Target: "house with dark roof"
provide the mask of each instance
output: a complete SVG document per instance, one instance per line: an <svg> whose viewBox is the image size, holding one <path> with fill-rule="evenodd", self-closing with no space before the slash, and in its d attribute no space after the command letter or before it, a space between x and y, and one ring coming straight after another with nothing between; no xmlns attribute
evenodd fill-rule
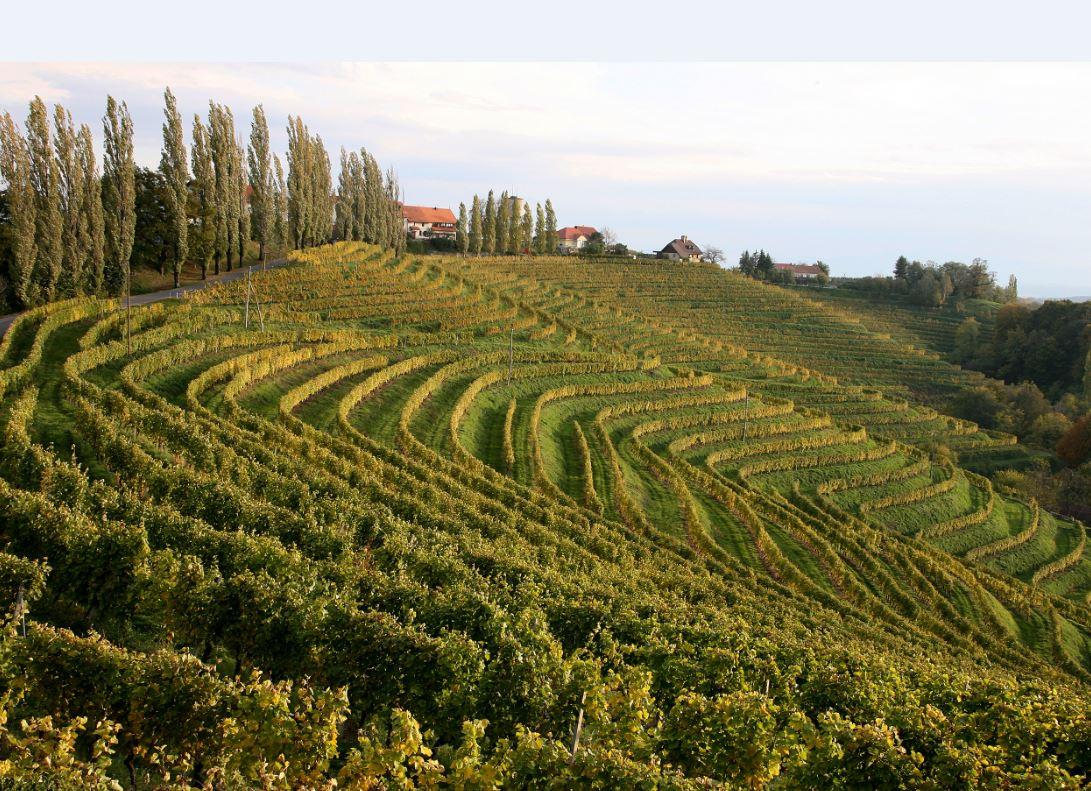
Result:
<svg viewBox="0 0 1091 791"><path fill-rule="evenodd" d="M657 253L657 258L672 260L678 260L699 261L702 256L702 252L698 246L690 240L685 234L674 240Z"/></svg>
<svg viewBox="0 0 1091 791"><path fill-rule="evenodd" d="M799 279L814 279L825 273L824 270L816 264L786 263L775 263L774 266L777 271L791 273L794 278Z"/></svg>
<svg viewBox="0 0 1091 791"><path fill-rule="evenodd" d="M443 238L454 238L456 234L457 219L449 208L401 205L405 232L414 239Z"/></svg>
<svg viewBox="0 0 1091 791"><path fill-rule="evenodd" d="M594 234L598 233L594 227L590 226L571 226L562 228L557 231L558 239L558 251L563 252L577 252L585 246Z"/></svg>

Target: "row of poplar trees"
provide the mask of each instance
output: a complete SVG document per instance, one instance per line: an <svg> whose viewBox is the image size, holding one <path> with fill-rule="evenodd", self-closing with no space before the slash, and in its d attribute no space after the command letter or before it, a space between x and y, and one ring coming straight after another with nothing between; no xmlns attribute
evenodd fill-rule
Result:
<svg viewBox="0 0 1091 791"><path fill-rule="evenodd" d="M322 244L337 238L362 240L398 250L403 245L397 176L389 170L384 178L376 158L364 151L342 156L341 190L334 197L329 156L319 135L312 134L299 117L288 117L287 179L280 157L271 151L268 124L261 104L253 109L248 145L242 146L231 109L211 101L206 119L194 114L187 151L186 130L173 92L165 90L162 154L159 169L163 179L169 220L168 245L175 287L188 260L199 266L202 277L242 264L249 241L257 242L259 259L264 262L270 252ZM51 115L42 99L35 97L23 128L7 112L0 116L0 176L5 184L0 194L0 305L16 310L84 294L123 294L129 287L130 265L137 225L133 123L126 104L108 96L103 124L104 149L101 174L89 125L75 126L70 113L58 104Z"/></svg>
<svg viewBox="0 0 1091 791"><path fill-rule="evenodd" d="M460 203L456 234L456 247L462 254L517 254L533 252L539 254L550 253L556 250L558 242L556 217L551 200L547 199L544 206L538 202L534 216L528 203L503 191L498 200L494 198L494 192L490 190L484 203L475 193L468 215L465 203Z"/></svg>

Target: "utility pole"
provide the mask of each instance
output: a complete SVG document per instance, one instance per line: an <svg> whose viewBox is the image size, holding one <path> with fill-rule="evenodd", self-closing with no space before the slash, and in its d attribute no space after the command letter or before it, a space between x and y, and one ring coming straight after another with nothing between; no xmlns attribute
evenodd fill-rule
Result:
<svg viewBox="0 0 1091 791"><path fill-rule="evenodd" d="M748 389L745 394L744 405L744 422L742 436L742 440L745 441L747 432L748 420L748 408L749 394Z"/></svg>
<svg viewBox="0 0 1091 791"><path fill-rule="evenodd" d="M131 355L131 264L126 273L126 331L127 353Z"/></svg>

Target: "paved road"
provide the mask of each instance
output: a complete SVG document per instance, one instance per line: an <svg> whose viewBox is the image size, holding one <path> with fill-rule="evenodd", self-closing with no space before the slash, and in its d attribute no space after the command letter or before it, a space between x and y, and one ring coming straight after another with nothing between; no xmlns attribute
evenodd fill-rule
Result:
<svg viewBox="0 0 1091 791"><path fill-rule="evenodd" d="M209 276L206 280L193 282L180 287L131 296L131 304L135 306L145 305L164 300L181 296L183 292L190 292L202 289L215 283L229 282L244 277L246 273L247 268L237 268L229 272L222 273L217 276ZM11 324L21 313L14 313L0 317L0 338L4 335ZM267 269L277 268L287 265L288 261L284 258L267 263ZM256 265L249 268L256 273L261 271L261 267Z"/></svg>

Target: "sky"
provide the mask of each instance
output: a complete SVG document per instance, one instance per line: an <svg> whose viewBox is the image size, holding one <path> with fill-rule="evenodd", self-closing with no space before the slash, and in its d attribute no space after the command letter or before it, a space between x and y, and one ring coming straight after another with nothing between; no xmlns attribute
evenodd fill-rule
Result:
<svg viewBox="0 0 1091 791"><path fill-rule="evenodd" d="M0 108L22 117L32 96L63 104L98 133L107 92L127 102L134 119L138 163L154 167L160 156L163 87L170 84L187 119L206 111L209 98L230 105L242 134L247 134L251 106L261 101L272 126L274 149L284 152L287 115L298 114L325 140L335 164L339 147L366 148L398 172L408 202L453 207L491 189L511 191L534 201L552 198L561 223L608 227L633 248L653 251L684 233L701 245L720 247L731 262L745 249L765 248L779 261L825 261L836 276L888 273L899 254L924 261L987 259L1002 281L1015 273L1023 296L1091 296L1091 63L999 62L849 63L827 62L710 63L690 62L443 62L285 64L74 62L0 64Z"/></svg>

